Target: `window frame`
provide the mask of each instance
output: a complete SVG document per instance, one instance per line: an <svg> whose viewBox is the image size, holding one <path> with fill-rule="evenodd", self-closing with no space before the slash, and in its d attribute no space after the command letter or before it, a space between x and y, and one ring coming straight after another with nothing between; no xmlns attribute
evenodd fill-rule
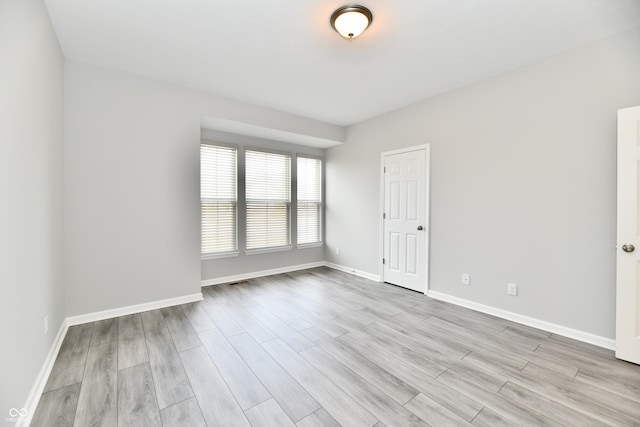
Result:
<svg viewBox="0 0 640 427"><path fill-rule="evenodd" d="M200 238L201 245L200 250L200 256L201 260L208 260L226 258L238 256L240 252L240 248L238 236L240 200L239 195L239 160L240 148L236 145L216 141L201 139L200 144L200 159L199 163L200 169ZM212 252L204 253L202 251L203 228L202 230L203 210L204 200L217 200L215 199L202 199L202 145L232 149L235 150L235 205L234 226L235 230L234 237L235 249L230 251Z"/></svg>
<svg viewBox="0 0 640 427"><path fill-rule="evenodd" d="M244 146L242 152L243 157L242 164L242 177L239 176L239 182L242 181L242 185L244 221L243 227L244 231L244 246L243 250L246 255L252 255L276 252L288 251L294 248L292 235L294 220L293 214L294 206L294 194L293 181L294 163L296 156L295 152L251 146ZM283 245L254 248L248 248L248 210L249 202L247 196L247 152L253 152L280 155L288 157L289 161L288 181L289 185L289 201L285 203L288 215L287 233L288 243Z"/></svg>
<svg viewBox="0 0 640 427"><path fill-rule="evenodd" d="M324 246L324 230L325 188L324 184L325 170L325 157L320 154L309 154L291 149L277 149L246 144L240 141L226 142L216 138L202 136L200 144L234 149L236 154L236 175L235 179L236 189L235 214L235 243L236 251L201 254L201 261L214 260L235 257L241 255L246 256L294 250L301 250ZM288 227L289 245L251 249L247 249L247 209L246 186L246 151L260 152L283 155L289 157L289 201L288 205L289 223ZM319 160L321 165L320 172L320 195L319 212L320 216L319 225L319 242L305 243L298 243L298 196L297 192L298 170L298 157ZM200 198L200 226L201 252L202 250L202 213L203 199ZM200 181L200 193L203 185ZM201 168L201 158L198 164Z"/></svg>
<svg viewBox="0 0 640 427"><path fill-rule="evenodd" d="M308 248L319 247L324 245L324 160L321 156L296 153L295 188L295 195L296 225L296 247L301 249ZM299 224L298 209L300 201L298 190L298 180L299 176L298 163L299 158L318 160L320 163L320 178L319 176L320 186L318 208L319 219L318 222L318 236L319 240L316 242L298 243L299 236L298 231Z"/></svg>

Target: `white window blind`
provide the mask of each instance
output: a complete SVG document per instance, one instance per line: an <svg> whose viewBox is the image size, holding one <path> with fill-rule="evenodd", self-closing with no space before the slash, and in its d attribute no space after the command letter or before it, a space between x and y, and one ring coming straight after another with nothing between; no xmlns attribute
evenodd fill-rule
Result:
<svg viewBox="0 0 640 427"><path fill-rule="evenodd" d="M298 157L297 160L297 243L302 244L317 243L321 242L322 180L321 169L322 171L322 164L321 160L312 158Z"/></svg>
<svg viewBox="0 0 640 427"><path fill-rule="evenodd" d="M237 251L237 168L237 152L235 148L205 144L201 144L201 251L202 255L227 253Z"/></svg>
<svg viewBox="0 0 640 427"><path fill-rule="evenodd" d="M247 150L245 156L246 223L246 249L251 250L277 247L290 245L290 206L291 202L290 187L290 168L291 159L289 155Z"/></svg>

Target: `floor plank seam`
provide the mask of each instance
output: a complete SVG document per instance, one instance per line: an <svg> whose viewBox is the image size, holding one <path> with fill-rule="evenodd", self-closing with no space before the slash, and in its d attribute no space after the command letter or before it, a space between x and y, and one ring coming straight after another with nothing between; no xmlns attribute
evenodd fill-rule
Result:
<svg viewBox="0 0 640 427"><path fill-rule="evenodd" d="M488 407L485 406L482 406L482 407L474 417L470 420L469 421L470 424L473 424L473 422L484 409Z"/></svg>

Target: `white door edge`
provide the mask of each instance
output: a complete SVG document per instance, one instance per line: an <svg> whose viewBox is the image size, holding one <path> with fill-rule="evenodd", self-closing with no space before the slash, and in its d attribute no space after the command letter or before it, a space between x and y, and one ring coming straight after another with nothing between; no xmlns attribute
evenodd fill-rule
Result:
<svg viewBox="0 0 640 427"><path fill-rule="evenodd" d="M640 254L638 249L627 252L623 248L625 244L632 244L640 249L640 166L640 106L618 110L617 161L616 266L616 357L633 363L640 364Z"/></svg>

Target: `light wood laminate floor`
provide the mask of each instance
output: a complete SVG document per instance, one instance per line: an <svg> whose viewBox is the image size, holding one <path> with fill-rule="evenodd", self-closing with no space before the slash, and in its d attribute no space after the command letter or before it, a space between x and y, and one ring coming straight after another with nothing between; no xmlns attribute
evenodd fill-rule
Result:
<svg viewBox="0 0 640 427"><path fill-rule="evenodd" d="M204 301L70 327L32 422L32 426L338 426L614 426L640 426L640 366L619 361L608 351L428 298L424 295L324 268L254 279L240 284L203 287Z"/></svg>

